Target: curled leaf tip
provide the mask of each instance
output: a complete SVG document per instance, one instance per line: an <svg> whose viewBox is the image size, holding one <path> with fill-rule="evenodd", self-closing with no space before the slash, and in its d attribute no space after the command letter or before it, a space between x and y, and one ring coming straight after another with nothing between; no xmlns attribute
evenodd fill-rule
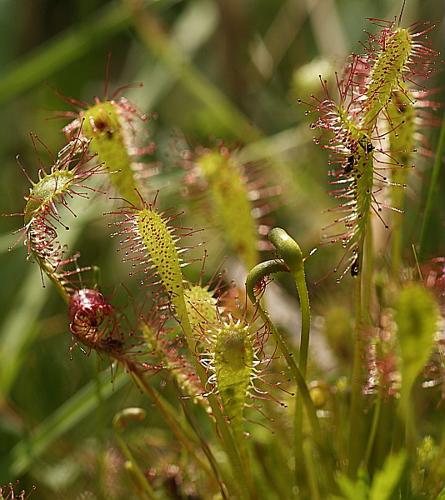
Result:
<svg viewBox="0 0 445 500"><path fill-rule="evenodd" d="M292 272L302 271L303 267L303 255L297 242L292 238L289 235L284 229L276 227L269 232L268 237L269 241L274 245L279 255L284 261Z"/></svg>
<svg viewBox="0 0 445 500"><path fill-rule="evenodd" d="M140 422L144 420L146 416L146 412L144 409L136 407L131 407L123 410L116 414L113 420L113 425L116 430L120 430L127 426L130 421Z"/></svg>
<svg viewBox="0 0 445 500"><path fill-rule="evenodd" d="M261 263L252 268L248 274L246 280L246 289L250 300L255 304L257 300L258 291L262 289L266 278L272 274L280 272L288 272L289 270L286 264L281 260L275 259L273 260L269 260Z"/></svg>

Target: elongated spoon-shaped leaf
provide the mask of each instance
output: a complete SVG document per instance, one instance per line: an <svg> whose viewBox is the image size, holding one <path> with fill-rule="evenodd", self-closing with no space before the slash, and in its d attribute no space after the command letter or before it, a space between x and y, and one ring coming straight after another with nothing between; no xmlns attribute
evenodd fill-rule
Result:
<svg viewBox="0 0 445 500"><path fill-rule="evenodd" d="M400 346L402 383L400 407L405 415L408 408L410 392L417 377L428 360L432 350L439 314L438 306L430 293L419 284L411 284L401 291L396 307L396 313L395 318L398 330L398 335Z"/></svg>

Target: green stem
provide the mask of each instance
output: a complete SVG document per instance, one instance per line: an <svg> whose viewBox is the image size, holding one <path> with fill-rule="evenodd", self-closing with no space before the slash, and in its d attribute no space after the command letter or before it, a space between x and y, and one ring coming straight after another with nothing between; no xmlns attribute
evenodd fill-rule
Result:
<svg viewBox="0 0 445 500"><path fill-rule="evenodd" d="M311 500L321 500L320 491L319 491L315 466L313 459L312 447L310 441L306 438L303 443L303 447L304 463L308 479L310 495Z"/></svg>
<svg viewBox="0 0 445 500"><path fill-rule="evenodd" d="M299 368L293 358L293 354L284 337L271 321L268 314L263 308L260 301L256 303L257 309L268 330L272 333L278 344L278 348L285 359L300 393L303 405L304 405L313 437L320 451L320 457L323 462L323 468L329 484L334 490L336 489L335 482L333 475L333 466L327 458L330 453L328 449L329 445L324 441L319 421L317 415L315 407L311 398L310 393L305 380Z"/></svg>
<svg viewBox="0 0 445 500"><path fill-rule="evenodd" d="M36 259L40 268L47 276L52 282L55 286L61 297L67 305L69 302L70 298L69 294L63 285L61 281L57 276L56 272L45 260L40 258L33 253L34 258Z"/></svg>
<svg viewBox="0 0 445 500"><path fill-rule="evenodd" d="M403 214L395 211L392 214L391 252L391 271L392 277L395 283L400 282L400 274L402 262L403 224ZM403 210L405 194L404 189L399 186L392 186L392 206L396 209ZM404 165L402 168L407 169L408 165ZM396 177L394 181L398 181Z"/></svg>
<svg viewBox="0 0 445 500"><path fill-rule="evenodd" d="M401 214L395 214L393 217L393 224L391 240L391 268L393 280L397 283L400 279L401 262L402 244L402 235Z"/></svg>
<svg viewBox="0 0 445 500"><path fill-rule="evenodd" d="M400 417L398 421L402 431L398 430L403 440L404 440L405 446L410 456L414 456L415 452L416 434L413 410L414 406L412 403L412 386L408 390L404 389L403 384L400 396L399 409L399 413Z"/></svg>
<svg viewBox="0 0 445 500"><path fill-rule="evenodd" d="M300 392L303 404L306 410L310 426L316 442L323 447L323 443L321 430L315 407L311 398L310 393L305 380L299 368L293 358L293 354L284 337L271 321L268 314L263 308L260 302L257 303L258 312L265 324L276 340L281 353L284 357Z"/></svg>
<svg viewBox="0 0 445 500"><path fill-rule="evenodd" d="M301 319L300 346L299 355L299 368L303 377L306 380L310 329L310 310L309 297L305 279L304 270L293 274L300 301ZM305 457L303 447L303 404L301 395L298 389L296 396L296 402L294 423L295 455L295 472L297 479L301 476L301 470L303 469Z"/></svg>
<svg viewBox="0 0 445 500"><path fill-rule="evenodd" d="M188 405L190 404L190 400L186 400L182 396L181 392L177 384L174 385L178 394L178 398L183 408L184 414L186 418L188 423L200 441L201 447L209 462L211 467L217 483L220 489L222 498L225 500L227 500L226 490L220 476L220 472L215 458L208 444L205 439L201 434L199 427L195 422L192 415L192 411L189 411ZM229 482L226 477L226 483Z"/></svg>
<svg viewBox="0 0 445 500"><path fill-rule="evenodd" d="M363 266L362 277L362 316L363 324L368 325L372 323L371 311L372 295L374 277L373 276L374 261L373 238L373 230L371 221L369 219L365 233L363 254L364 254L361 264Z"/></svg>
<svg viewBox="0 0 445 500"><path fill-rule="evenodd" d="M305 277L304 265L301 251L297 243L281 228L275 228L270 231L268 237L277 250L280 256L288 267L293 277L299 298L301 314L300 346L299 355L299 369L303 378L306 379L310 331L310 308L309 297ZM301 482L301 471L304 467L303 447L303 404L299 389L296 394L294 425L295 473L298 484Z"/></svg>
<svg viewBox="0 0 445 500"><path fill-rule="evenodd" d="M363 309L362 305L363 283L362 284L364 272L362 272L364 259L363 260L364 239L363 237L359 247L359 264L360 274L356 279L355 302L356 322L354 336L354 345L353 364L351 382L351 397L350 420L349 451L349 474L353 477L355 477L360 461L360 434L362 426L362 397L361 393L362 389L363 371L362 361L363 347Z"/></svg>
<svg viewBox="0 0 445 500"><path fill-rule="evenodd" d="M143 496L141 497L150 500L156 500L156 496L154 491L139 467L124 439L121 437L121 430L124 424L122 420L127 419L142 421L145 417L145 411L138 408L130 408L117 414L113 420L113 426L115 437L122 452L131 465L131 473L135 479L140 489Z"/></svg>
<svg viewBox="0 0 445 500"><path fill-rule="evenodd" d="M364 461L364 466L367 467L369 463L372 451L373 450L379 424L381 411L382 402L381 398L381 394L379 393L374 410L372 423L367 444Z"/></svg>
<svg viewBox="0 0 445 500"><path fill-rule="evenodd" d="M310 331L310 307L309 296L305 278L304 269L300 272L293 274L300 301L301 319L301 337L300 341L299 364L300 371L302 372L303 377L306 377Z"/></svg>
<svg viewBox="0 0 445 500"><path fill-rule="evenodd" d="M196 453L196 443L193 442L184 430L179 426L177 414L174 409L170 407L170 404L161 397L154 388L151 387L143 378L140 373L133 371L130 374L138 387L140 388L142 392L148 396L154 403L163 417L165 422L168 426L176 438L189 453L190 455L207 475L213 480L214 478L212 472L207 465Z"/></svg>

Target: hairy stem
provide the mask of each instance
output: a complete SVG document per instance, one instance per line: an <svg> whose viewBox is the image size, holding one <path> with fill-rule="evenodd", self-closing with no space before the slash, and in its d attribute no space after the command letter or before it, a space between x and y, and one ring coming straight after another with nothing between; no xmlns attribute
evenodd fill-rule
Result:
<svg viewBox="0 0 445 500"><path fill-rule="evenodd" d="M356 279L355 300L355 309L356 313L354 337L354 345L353 362L351 382L350 432L349 441L349 474L353 477L355 477L360 461L360 435L362 427L362 396L363 366L362 360L363 348L363 271L359 275ZM359 269L363 269L363 259L364 234L359 245Z"/></svg>

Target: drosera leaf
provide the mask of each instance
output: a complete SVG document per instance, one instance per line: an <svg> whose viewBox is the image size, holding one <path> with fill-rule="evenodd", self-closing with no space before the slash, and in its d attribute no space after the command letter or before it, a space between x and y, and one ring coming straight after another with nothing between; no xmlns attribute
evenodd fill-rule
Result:
<svg viewBox="0 0 445 500"><path fill-rule="evenodd" d="M197 161L201 174L207 182L207 195L210 201L212 218L215 224L221 228L230 247L238 254L249 269L258 263L258 226L254 216L254 205L250 199L247 179L233 157L227 152L214 150L203 153Z"/></svg>
<svg viewBox="0 0 445 500"><path fill-rule="evenodd" d="M99 161L104 163L105 167L108 171L111 183L115 186L122 197L132 203L137 204L139 199L135 190L136 186L135 173L132 166L133 161L130 152L131 130L125 129L131 127L130 116L137 115L125 101L104 100L79 113L79 118L75 123L80 124L82 135L91 141L90 146L91 151L97 154ZM65 129L72 133L72 128L69 124Z"/></svg>
<svg viewBox="0 0 445 500"><path fill-rule="evenodd" d="M217 300L212 290L211 292L207 286L193 285L188 288L185 292L185 301L191 327L195 337L198 338L202 335L208 326L217 324L218 318Z"/></svg>
<svg viewBox="0 0 445 500"><path fill-rule="evenodd" d="M160 212L155 208L156 198L151 204L140 198L141 209L134 205L112 213L121 217L115 224L120 230L112 235L121 237L119 251L124 253L123 260L131 262L132 272L141 272L144 277L142 283L148 285L153 284L153 279L157 279L161 291L166 294L169 305L174 315L180 324L189 344L194 339L186 305L185 294L188 284L184 279L182 269L187 263L183 260L183 254L189 247L181 247L184 238L192 234L196 231L188 228L174 226L170 223L179 215L169 215L165 212Z"/></svg>
<svg viewBox="0 0 445 500"><path fill-rule="evenodd" d="M34 265L23 280L23 284L17 294L16 299L11 305L10 313L4 319L0 333L0 356L2 360L0 367L0 399L7 396L19 371L28 347L33 342L37 332L35 327L36 321L48 297L51 287L42 288L36 294L36 286L41 280L41 270ZM85 200L73 200L72 209L80 214L74 221L63 243L69 247L74 244L85 225L96 216L98 207L92 204L84 210L80 210L80 204Z"/></svg>
<svg viewBox="0 0 445 500"><path fill-rule="evenodd" d="M410 394L415 381L420 372L427 362L433 349L435 335L437 331L439 316L439 308L434 298L429 291L419 284L408 284L400 293L396 306L395 318L400 348L402 381L400 407L406 417L409 407Z"/></svg>
<svg viewBox="0 0 445 500"><path fill-rule="evenodd" d="M70 140L74 135L88 140L91 152L96 155L98 162L104 165L111 183L117 190L120 196L135 206L141 201L136 191L138 186L137 177L137 171L141 164L137 164L136 159L145 154L155 150L153 143L143 148L136 145L136 137L141 131L140 124L147 122L147 117L139 113L133 104L126 99L122 98L101 101L97 98L95 104L89 107L86 103L81 104L86 107L80 111L75 119L63 128L64 135Z"/></svg>
<svg viewBox="0 0 445 500"><path fill-rule="evenodd" d="M406 71L407 64L412 54L413 45L411 35L408 29L397 27L395 30L393 24L389 28L385 29L375 38L378 46L376 53L377 57L371 71L369 83L367 87L362 124L370 130L374 128L379 114L389 103L393 90L396 89L402 80L404 71Z"/></svg>
<svg viewBox="0 0 445 500"><path fill-rule="evenodd" d="M26 203L24 211L24 225L23 230L26 236L28 255L33 257L41 269L56 286L63 298L67 301L71 288L69 276L73 273L67 266L77 265L78 254L67 258L63 245L59 242L58 227L67 227L62 221L59 208L64 207L74 215L68 204L68 200L72 200L76 195L81 198L88 197L83 191L88 189L95 190L85 184L86 180L100 172L100 165L91 167L87 164L92 157L88 154L88 142L75 136L58 154L49 171L40 168L38 181L32 184L25 199Z"/></svg>
<svg viewBox="0 0 445 500"><path fill-rule="evenodd" d="M183 296L183 281L180 257L173 237L166 223L160 214L148 207L139 211L136 216L136 220L137 230L141 237L147 253L162 281L162 283L168 294L172 299L173 303L178 301L177 297Z"/></svg>
<svg viewBox="0 0 445 500"><path fill-rule="evenodd" d="M256 355L254 345L254 333L249 325L245 324L241 321L235 321L231 318L226 321L222 321L209 330L208 334L211 344L209 355L209 367L214 373L211 378L221 399L225 414L229 419L232 428L237 439L243 439L243 413L255 373L255 367L259 362Z"/></svg>
<svg viewBox="0 0 445 500"><path fill-rule="evenodd" d="M390 154L395 163L391 173L391 199L393 211L392 218L392 233L391 237L392 243L392 267L393 275L397 280L400 273L402 246L402 229L405 189L409 171L415 148L416 140L416 124L420 118L416 115L414 94L405 86L400 90L393 91L387 110L389 133Z"/></svg>

